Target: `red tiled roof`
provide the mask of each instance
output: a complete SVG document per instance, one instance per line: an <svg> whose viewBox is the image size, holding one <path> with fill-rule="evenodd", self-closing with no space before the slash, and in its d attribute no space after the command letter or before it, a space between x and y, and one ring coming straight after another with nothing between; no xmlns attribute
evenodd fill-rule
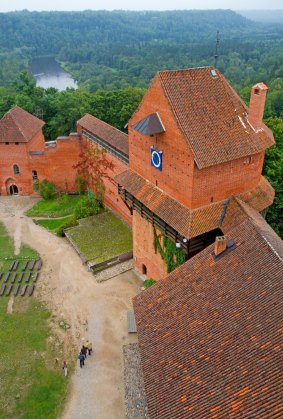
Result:
<svg viewBox="0 0 283 419"><path fill-rule="evenodd" d="M162 71L157 74L161 82L166 96L178 124L193 153L197 165L200 169L258 153L275 143L272 134L264 128L256 133L247 121L247 115L248 109L220 72L215 70L217 76L213 77L211 73L212 67L170 71Z"/></svg>
<svg viewBox="0 0 283 419"><path fill-rule="evenodd" d="M238 195L240 199L247 203L252 207L258 211L261 211L269 206L273 203L275 193L274 190L267 180L262 176L258 186L251 190L242 193Z"/></svg>
<svg viewBox="0 0 283 419"><path fill-rule="evenodd" d="M223 228L222 221L224 220L225 231L235 225L239 224L239 209L234 215L231 208L229 214L229 218L226 220L228 212L223 213L224 209L225 200L214 203L194 209L190 209L178 202L153 184L130 169L128 169L115 177L114 180L123 187L138 200L178 232L189 239L217 228ZM274 194L273 189L263 177L260 184L253 190L241 195L242 199L247 202L259 211L267 207L272 203ZM232 204L228 203L228 209ZM223 220L220 219L223 215Z"/></svg>
<svg viewBox="0 0 283 419"><path fill-rule="evenodd" d="M0 121L0 142L13 142L25 143L31 140L35 135L45 124L44 122L33 115L24 110L17 106L8 111Z"/></svg>
<svg viewBox="0 0 283 419"><path fill-rule="evenodd" d="M212 204L192 210L184 206L144 178L140 176L135 172L129 169L113 178L117 183L122 186L131 194L153 212L182 235L188 238L194 237L218 227L223 206L222 202Z"/></svg>
<svg viewBox="0 0 283 419"><path fill-rule="evenodd" d="M227 237L236 241L237 247L215 262L212 256L213 245L207 248L177 269L167 277L134 298L134 306L149 415L153 418L206 418L249 417L275 418L283 416L282 340L282 315L283 243L255 210L242 211L247 208L247 204L235 203L244 215L244 221L229 232Z"/></svg>
<svg viewBox="0 0 283 419"><path fill-rule="evenodd" d="M128 135L106 123L95 117L89 114L87 114L83 117L76 123L99 138L110 144L110 145L123 153L128 156L129 154Z"/></svg>

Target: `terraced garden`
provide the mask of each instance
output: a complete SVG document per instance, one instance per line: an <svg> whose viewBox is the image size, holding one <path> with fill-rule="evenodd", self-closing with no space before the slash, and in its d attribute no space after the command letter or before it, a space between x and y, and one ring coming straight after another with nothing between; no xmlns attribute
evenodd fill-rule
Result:
<svg viewBox="0 0 283 419"><path fill-rule="evenodd" d="M92 265L96 265L132 251L132 237L131 230L121 220L108 210L103 210L99 209L100 213L93 216L77 220L78 225L65 230L68 238L80 255L84 261L88 262ZM74 220L74 214L76 207L80 205L85 198L84 196L74 196L64 195L52 200L44 200L40 201L25 214L31 217L49 217L45 219L36 220L38 224L52 232L60 235L61 230L65 227L66 222ZM65 217L63 218L55 218L57 217Z"/></svg>
<svg viewBox="0 0 283 419"><path fill-rule="evenodd" d="M67 234L80 251L86 260L96 264L128 252L132 251L132 237L131 230L118 218L114 214L107 210L97 215L80 220L78 226L68 229Z"/></svg>

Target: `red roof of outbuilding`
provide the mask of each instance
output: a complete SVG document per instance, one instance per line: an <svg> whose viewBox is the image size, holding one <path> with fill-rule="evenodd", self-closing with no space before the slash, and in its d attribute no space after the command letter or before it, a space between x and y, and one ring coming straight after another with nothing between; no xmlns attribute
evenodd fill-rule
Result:
<svg viewBox="0 0 283 419"><path fill-rule="evenodd" d="M158 72L157 76L160 80L165 94L177 122L194 155L196 164L200 169L258 153L271 146L274 142L272 134L264 128L256 133L247 120L248 109L220 72L210 67Z"/></svg>
<svg viewBox="0 0 283 419"><path fill-rule="evenodd" d="M13 142L25 143L31 140L35 135L45 124L44 122L33 115L24 110L18 106L17 106L8 111L0 121L0 142L4 142L15 143Z"/></svg>
<svg viewBox="0 0 283 419"><path fill-rule="evenodd" d="M134 305L149 416L153 418L213 418L242 417L283 417L282 338L282 312L283 246L282 241L258 213L239 201L233 199L233 203L243 215L242 222L227 233L227 238L235 240L236 248L217 260L212 257L213 244L181 266L167 277L134 298Z"/></svg>
<svg viewBox="0 0 283 419"><path fill-rule="evenodd" d="M77 124L81 126L85 129L111 145L113 147L125 154L127 157L129 154L128 135L95 117L89 114L87 114L77 121Z"/></svg>

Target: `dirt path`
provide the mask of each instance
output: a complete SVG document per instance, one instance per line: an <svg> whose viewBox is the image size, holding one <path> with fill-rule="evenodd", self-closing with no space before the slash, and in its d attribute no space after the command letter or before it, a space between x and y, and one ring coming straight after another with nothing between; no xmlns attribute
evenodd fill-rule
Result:
<svg viewBox="0 0 283 419"><path fill-rule="evenodd" d="M63 415L63 419L124 418L124 396L122 348L123 344L136 342L136 336L127 334L126 311L132 307L132 297L138 293L141 282L132 271L127 272L98 285L91 273L87 272L78 256L66 241L53 235L46 230L34 224L31 219L23 215L24 211L35 203L34 198L18 197L0 197L0 221L4 223L10 235L14 238L17 250L21 241L38 251L43 261L43 266L36 292L37 296L51 309L58 321L65 320L71 327L64 335L76 343L79 350L83 338L92 340L94 348L93 356L87 358L85 367L81 369L77 366L71 380L71 394Z"/></svg>

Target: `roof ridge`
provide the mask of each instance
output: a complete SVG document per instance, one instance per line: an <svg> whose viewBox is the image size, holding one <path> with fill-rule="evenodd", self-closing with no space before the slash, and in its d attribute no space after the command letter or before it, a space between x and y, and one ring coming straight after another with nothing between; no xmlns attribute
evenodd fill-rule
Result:
<svg viewBox="0 0 283 419"><path fill-rule="evenodd" d="M88 115L91 116L91 117L96 119L100 122L101 122L106 125L117 131L121 134L123 134L127 136L128 138L128 134L111 125L105 121L104 121L93 115L89 113L86 113L83 117L79 118L81 119L76 122L79 123L79 121L83 119L84 117Z"/></svg>
<svg viewBox="0 0 283 419"><path fill-rule="evenodd" d="M10 113L10 115L12 119L18 130L25 140L28 141L28 140L23 131L21 128L20 124L19 126L19 121L15 117L14 113ZM17 108L21 110L22 111L23 109L18 106L16 106L12 108L9 112L10 112L15 109Z"/></svg>
<svg viewBox="0 0 283 419"><path fill-rule="evenodd" d="M163 70L158 71L157 74L164 73L182 72L192 71L206 69L212 69L216 67L212 66L205 66L193 67L182 69Z"/></svg>
<svg viewBox="0 0 283 419"><path fill-rule="evenodd" d="M261 217L261 221L267 226L274 235L274 237L279 238L280 240L280 238L272 228L258 212L248 204L246 203L236 196L234 196L235 199L240 208L245 214L255 229L256 231L263 239L280 261L283 262L283 259L275 248L268 239L264 233L263 229L259 229L261 228L255 223L253 218L251 214L250 215L245 207L247 206L252 212L255 211L257 216Z"/></svg>

